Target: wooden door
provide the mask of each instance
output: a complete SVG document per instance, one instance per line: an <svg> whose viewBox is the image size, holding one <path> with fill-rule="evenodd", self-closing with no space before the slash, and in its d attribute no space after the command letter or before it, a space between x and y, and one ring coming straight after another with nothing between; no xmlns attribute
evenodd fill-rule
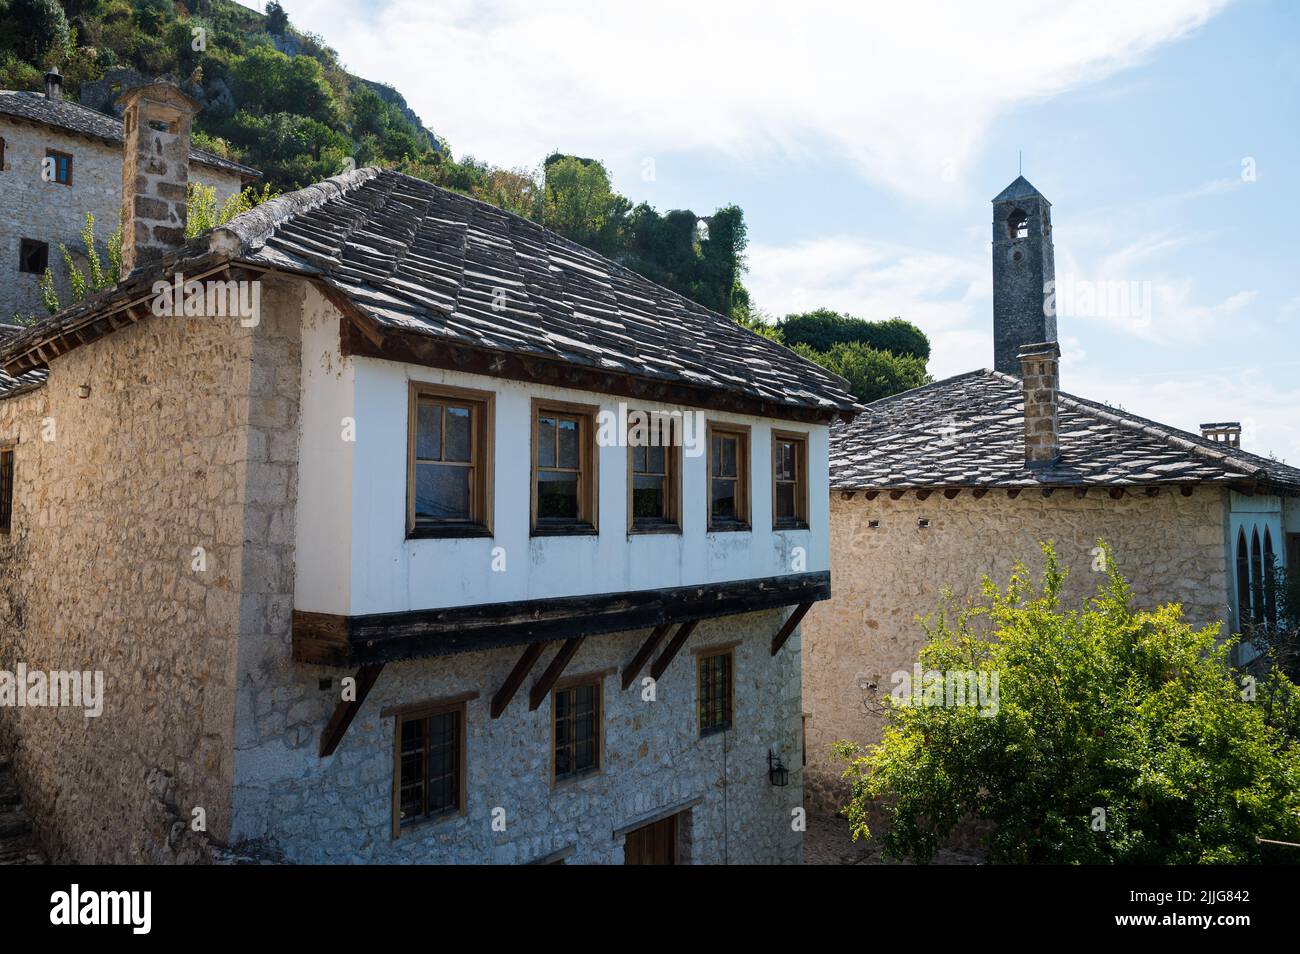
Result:
<svg viewBox="0 0 1300 954"><path fill-rule="evenodd" d="M677 842L678 828L676 815L672 815L658 821L634 830L626 834L625 847L625 864L662 865L672 865L677 863Z"/></svg>

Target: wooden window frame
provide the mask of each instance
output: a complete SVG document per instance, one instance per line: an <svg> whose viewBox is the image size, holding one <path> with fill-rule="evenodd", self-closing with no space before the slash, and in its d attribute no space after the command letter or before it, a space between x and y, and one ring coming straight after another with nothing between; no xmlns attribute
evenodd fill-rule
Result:
<svg viewBox="0 0 1300 954"><path fill-rule="evenodd" d="M469 692L455 696L390 707L381 711L381 717L393 719L393 767L391 818L392 839L396 840L405 833L465 816L467 812L467 722L468 702L478 697L478 692ZM458 809L414 821L404 826L401 822L401 743L402 725L406 721L457 712L459 730L457 768Z"/></svg>
<svg viewBox="0 0 1300 954"><path fill-rule="evenodd" d="M752 431L750 426L709 420L706 429L706 524L708 532L749 532L752 528L751 458L752 448ZM713 439L715 434L739 438L737 457L737 519L733 521L715 522L712 512L712 489Z"/></svg>
<svg viewBox="0 0 1300 954"><path fill-rule="evenodd" d="M735 648L737 644L733 643L722 646L702 647L696 652L696 703L698 736L702 738L733 730L735 723L735 701L736 667ZM702 679L706 662L721 657L728 657L728 679L725 724L706 726L704 722L705 717Z"/></svg>
<svg viewBox="0 0 1300 954"><path fill-rule="evenodd" d="M9 535L12 531L13 515L16 485L16 441L0 441L0 535Z"/></svg>
<svg viewBox="0 0 1300 954"><path fill-rule="evenodd" d="M627 509L629 534L682 534L681 485L683 446L679 443L662 445L665 449L665 476L666 514L660 521L637 524L633 511L634 478L638 475L634 468L634 447L629 436L627 463ZM642 411L647 414L655 413Z"/></svg>
<svg viewBox="0 0 1300 954"><path fill-rule="evenodd" d="M47 148L45 157L54 159L55 176L50 181L53 183L62 184L71 187L73 184L73 174L74 158L73 154L51 148ZM67 180L65 181L59 178L59 158L66 158L67 162Z"/></svg>
<svg viewBox="0 0 1300 954"><path fill-rule="evenodd" d="M493 533L495 392L412 381L409 386L408 405L407 496L406 538L411 539L470 537L491 537ZM470 520L416 520L416 485L418 409L421 398L430 398L471 407Z"/></svg>
<svg viewBox="0 0 1300 954"><path fill-rule="evenodd" d="M606 766L605 747L605 679L614 670L604 670L590 673L578 674L558 680L550 695L551 712L549 722L551 752L550 765L550 785L552 789L561 788L604 775ZM561 693L588 686L594 688L595 712L595 750L596 766L580 773L570 773L561 777L557 775L556 714L556 696Z"/></svg>
<svg viewBox="0 0 1300 954"><path fill-rule="evenodd" d="M772 431L771 437L772 517L774 530L808 530L810 525L809 520L808 456L809 438L807 432L788 431ZM779 518L777 514L777 482L775 470L777 447L780 442L791 442L796 446L795 505L796 514L794 518Z"/></svg>
<svg viewBox="0 0 1300 954"><path fill-rule="evenodd" d="M600 406L556 400L532 398L529 424L530 432L531 536L597 535L599 531L599 451L596 438L596 425ZM578 485L578 519L574 521L541 522L538 515L539 461L538 421L540 416L548 412L563 417L580 419ZM584 426L587 434L581 433Z"/></svg>

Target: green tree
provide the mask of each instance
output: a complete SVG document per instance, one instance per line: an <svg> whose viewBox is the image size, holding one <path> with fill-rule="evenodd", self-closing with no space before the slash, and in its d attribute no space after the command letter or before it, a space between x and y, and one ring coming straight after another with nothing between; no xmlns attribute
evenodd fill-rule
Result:
<svg viewBox="0 0 1300 954"><path fill-rule="evenodd" d="M862 402L869 403L931 382L924 359L909 355L900 355L884 350L878 350L860 342L835 343L827 352L820 352L803 343L795 343L791 350L839 375L848 382L850 392ZM785 332L783 324L778 330ZM788 339L784 342L790 346Z"/></svg>
<svg viewBox="0 0 1300 954"><path fill-rule="evenodd" d="M337 108L331 88L325 79L321 65L315 60L306 56L289 57L269 45L256 46L232 64L231 73L234 95L245 110L262 114L289 113L327 124L337 122Z"/></svg>
<svg viewBox="0 0 1300 954"><path fill-rule="evenodd" d="M1187 624L1177 604L1143 612L1132 607L1131 590L1102 546L1109 571L1094 597L1078 608L1065 609L1060 595L1065 576L1049 543L1042 582L1036 587L1022 563L1017 565L1005 590L986 580L983 599L970 608L944 611L927 622L930 639L919 655L926 673L973 672L998 681L994 715L968 705L889 704L883 740L865 751L840 743L854 790L847 810L855 837L870 836L867 821L873 807L883 807L885 853L921 861L930 859L964 818L986 823L991 860L1012 863L1258 863L1270 850L1256 838L1300 842L1300 749L1293 730L1298 702L1295 686L1280 676L1281 697L1271 712L1250 696L1228 662L1231 641L1218 642L1218 625L1198 630Z"/></svg>
<svg viewBox="0 0 1300 954"><path fill-rule="evenodd" d="M68 46L70 35L69 23L63 9L55 0L9 0L0 6L0 44L35 66L56 64L44 62L48 55L62 52Z"/></svg>
<svg viewBox="0 0 1300 954"><path fill-rule="evenodd" d="M283 7L276 0L272 0L266 6L266 24L267 32L272 35L282 37L288 33L289 27L289 18Z"/></svg>
<svg viewBox="0 0 1300 954"><path fill-rule="evenodd" d="M925 361L930 357L930 343L927 336L913 324L900 318L894 318L882 321L868 321L821 308L807 313L787 315L780 323L784 339L789 345L804 344L820 352L827 352L837 343L861 343L877 350L888 351L895 354L913 356Z"/></svg>

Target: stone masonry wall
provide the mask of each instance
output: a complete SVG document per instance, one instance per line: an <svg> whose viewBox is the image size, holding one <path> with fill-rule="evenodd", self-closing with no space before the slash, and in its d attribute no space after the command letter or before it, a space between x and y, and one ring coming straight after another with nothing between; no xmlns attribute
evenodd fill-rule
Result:
<svg viewBox="0 0 1300 954"><path fill-rule="evenodd" d="M829 748L836 740L878 742L883 720L868 708L893 687L892 673L911 669L926 638L915 618L929 615L941 605L943 586L950 586L959 603L975 599L984 574L1004 586L1017 558L1038 573L1043 565L1039 541L1055 540L1057 555L1069 570L1064 599L1075 604L1095 592L1100 577L1092 571L1092 549L1101 537L1111 546L1119 567L1131 583L1139 607L1180 601L1190 622L1201 626L1227 617L1228 594L1223 539L1224 502L1221 491L1198 488L1190 498L1172 490L1154 498L1128 495L1117 501L1094 493L1081 500L1061 491L1048 498L1028 492L1013 500L997 490L978 500L966 491L950 501L936 493L923 502L910 495L893 502L885 493L869 502L860 494L848 501L834 493L831 504L832 600L816 605L804 621L803 705L807 720L808 763L805 780L808 804L818 810L833 810L843 803L845 790ZM922 517L931 521L927 530L917 526Z"/></svg>
<svg viewBox="0 0 1300 954"><path fill-rule="evenodd" d="M9 321L14 314L45 315L39 291L39 276L18 271L20 240L26 238L50 243L49 261L63 303L70 302L66 271L57 245L65 244L85 271L84 245L80 236L87 211L94 215L96 236L101 246L117 227L121 206L123 147L69 134L56 129L0 117L0 137L5 140L4 168L0 173L0 323ZM215 188L219 203L242 188L238 175L191 163L191 179ZM72 186L42 180L40 167L48 147L73 155Z"/></svg>
<svg viewBox="0 0 1300 954"><path fill-rule="evenodd" d="M233 319L149 318L54 360L46 387L0 404L0 441L17 438L14 527L0 542L0 668L103 670L105 685L104 715L87 719L79 709L0 708L0 745L14 754L15 774L44 846L55 861L103 862L170 861L178 859L177 819L189 821L196 806L205 809L208 834L220 841L229 835L237 637L250 609L241 592L257 593L259 566L249 566L268 521L259 495L265 482L284 492L283 481L265 479L273 457L292 462L296 449L296 323L287 337L269 320L251 331ZM302 287L265 284L262 314L288 311L296 318ZM292 371L286 377L273 366L276 353ZM83 383L91 387L88 399L77 396Z"/></svg>
<svg viewBox="0 0 1300 954"><path fill-rule="evenodd" d="M568 863L622 863L623 841L614 830L691 800L703 799L691 812L689 857L693 863L798 863L802 836L793 829L791 810L801 805L799 667L798 634L773 658L767 646L786 613L769 611L702 622L656 686L656 702L643 701L639 683L623 692L617 672L635 653L648 631L628 632L588 638L567 667L566 676L606 671L603 681L604 769L599 774L551 787L551 700L530 713L527 693L559 647L548 648L504 714L494 721L489 714L490 699L519 658L521 646L386 666L336 753L322 760L317 751L320 733L338 699L340 671L290 663L290 634L285 628L263 643L257 670L275 674L263 683L241 682L239 747L236 754L235 839L266 839L291 860L312 863L524 863L573 847ZM395 719L380 715L385 707L453 696L478 690L466 714L468 790L467 813L391 835ZM696 649L736 641L734 730L699 739L696 708ZM768 749L779 751L791 777L786 788L768 784ZM493 831L493 808L504 808L505 831ZM321 677L333 677L331 688L320 688Z"/></svg>

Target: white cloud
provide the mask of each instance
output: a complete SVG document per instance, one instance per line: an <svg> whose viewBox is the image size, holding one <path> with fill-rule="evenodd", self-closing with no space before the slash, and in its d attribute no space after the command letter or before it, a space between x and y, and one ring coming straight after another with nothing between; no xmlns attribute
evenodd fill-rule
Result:
<svg viewBox="0 0 1300 954"><path fill-rule="evenodd" d="M847 156L869 178L911 195L941 197L952 192L994 118L1006 109L1106 77L1208 21L1227 0L1153 0L1072 0L1066 3L1009 0L996 6L958 2L889 4L709 2L670 0L646 3L533 2L529 0L395 0L377 7L360 0L290 1L286 5L296 26L322 33L354 72L396 85L417 112L457 148L503 165L534 165L553 147L624 163L680 150L710 150L742 159L770 154Z"/></svg>

